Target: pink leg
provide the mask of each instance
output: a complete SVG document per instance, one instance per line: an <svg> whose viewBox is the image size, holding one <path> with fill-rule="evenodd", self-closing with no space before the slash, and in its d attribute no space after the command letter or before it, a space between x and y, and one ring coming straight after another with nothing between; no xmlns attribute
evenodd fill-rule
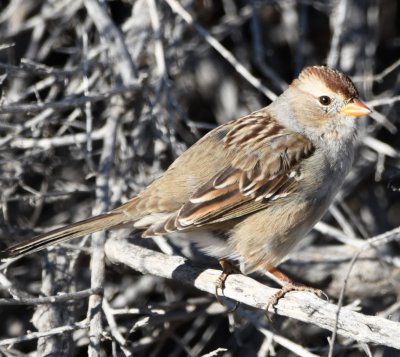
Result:
<svg viewBox="0 0 400 357"><path fill-rule="evenodd" d="M270 306L274 308L281 298L285 297L285 294L291 291L303 291L315 293L318 296L324 296L327 300L328 297L322 290L306 286L295 282L285 274L276 268L274 267L268 270L268 271L284 284L283 284L282 288L271 297L266 307L266 314Z"/></svg>
<svg viewBox="0 0 400 357"><path fill-rule="evenodd" d="M222 294L225 287L225 282L228 276L233 273L241 273L239 269L238 269L231 263L228 260L224 259L220 259L219 262L223 270L221 274L219 276L215 284L215 294L216 298L221 305L225 306L223 302L218 294L218 289L221 289ZM238 307L240 303L236 302L235 306L228 312L232 312L235 311Z"/></svg>

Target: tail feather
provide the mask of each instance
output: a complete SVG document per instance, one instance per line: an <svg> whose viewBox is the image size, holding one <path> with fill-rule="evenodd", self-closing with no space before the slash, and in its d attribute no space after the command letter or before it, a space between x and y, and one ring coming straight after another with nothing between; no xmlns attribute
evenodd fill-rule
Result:
<svg viewBox="0 0 400 357"><path fill-rule="evenodd" d="M41 250L49 246L65 241L80 237L117 226L128 222L127 216L121 212L116 212L112 211L112 212L99 215L49 232L11 246L0 253L0 259L19 257Z"/></svg>

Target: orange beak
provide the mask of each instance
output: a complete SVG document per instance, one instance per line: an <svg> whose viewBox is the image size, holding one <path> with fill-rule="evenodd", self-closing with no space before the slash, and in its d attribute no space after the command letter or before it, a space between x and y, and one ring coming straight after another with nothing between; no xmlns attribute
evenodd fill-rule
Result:
<svg viewBox="0 0 400 357"><path fill-rule="evenodd" d="M363 102L358 99L354 99L354 100L343 107L339 112L346 115L351 116L357 117L360 116L368 115L371 111Z"/></svg>

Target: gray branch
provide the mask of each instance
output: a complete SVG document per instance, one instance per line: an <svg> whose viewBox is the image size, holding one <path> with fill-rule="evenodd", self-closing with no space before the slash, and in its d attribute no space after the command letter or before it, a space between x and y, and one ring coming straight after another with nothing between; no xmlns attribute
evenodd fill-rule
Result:
<svg viewBox="0 0 400 357"><path fill-rule="evenodd" d="M190 263L182 257L169 256L147 249L133 245L122 239L108 239L105 248L106 255L113 263L126 265L145 274L150 274L179 281L194 286L200 290L214 294L216 280L221 271L210 269L205 270ZM368 316L343 307L340 311L337 333L357 341L384 345L400 349L400 323L391 321L380 317ZM277 314L313 324L330 331L334 330L337 311L337 306L321 299L310 293L300 292L291 292L278 302L276 309ZM225 297L229 298L259 309L264 309L267 302L277 290L262 284L246 276L234 274L228 277L224 291Z"/></svg>

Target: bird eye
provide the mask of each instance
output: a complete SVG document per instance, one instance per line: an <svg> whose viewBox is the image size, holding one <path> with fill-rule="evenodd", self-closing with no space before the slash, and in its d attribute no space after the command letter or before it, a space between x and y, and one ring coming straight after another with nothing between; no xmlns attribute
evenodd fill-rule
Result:
<svg viewBox="0 0 400 357"><path fill-rule="evenodd" d="M331 98L328 96L324 95L319 97L319 101L322 105L326 106L330 104L331 102Z"/></svg>

